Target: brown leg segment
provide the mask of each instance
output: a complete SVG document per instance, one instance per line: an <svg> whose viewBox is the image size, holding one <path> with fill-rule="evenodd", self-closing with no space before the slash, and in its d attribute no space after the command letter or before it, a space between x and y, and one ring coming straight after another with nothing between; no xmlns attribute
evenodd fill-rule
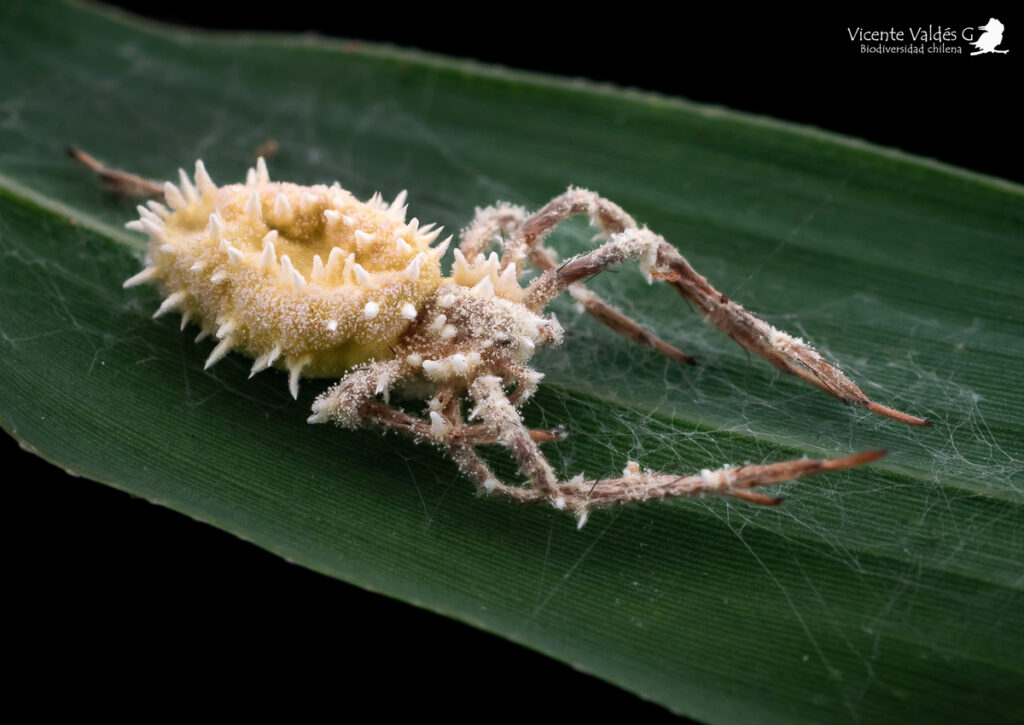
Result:
<svg viewBox="0 0 1024 725"><path fill-rule="evenodd" d="M696 273L683 256L662 238L646 229L628 229L599 248L572 260L534 280L527 292L525 302L533 310L541 309L553 298L576 282L633 259L639 259L650 276L665 280L685 298L697 306L715 326L745 348L765 359L780 370L799 377L845 403L856 404L887 417L910 425L921 426L931 425L929 420L901 412L872 401L851 381L804 342L781 331L756 317L712 287L704 277Z"/></svg>
<svg viewBox="0 0 1024 725"><path fill-rule="evenodd" d="M512 236L529 216L524 208L508 204L500 204L477 209L473 222L460 233L460 250L466 258L472 260L479 254L485 254L492 243L506 234Z"/></svg>
<svg viewBox="0 0 1024 725"><path fill-rule="evenodd" d="M490 244L502 233L510 236L503 254L502 269L514 260L520 268L527 257L536 269L543 272L553 269L557 266L556 258L540 245L540 240L562 221L579 214L590 214L605 232L616 232L635 226L635 222L619 207L586 190L572 189L554 199L530 217L522 207L506 204L501 204L477 210L474 220L461 234L460 249L467 259L473 259L478 254L485 253ZM616 332L637 343L648 346L669 357L687 364L696 364L693 359L600 298L581 283L577 283L569 290L587 313Z"/></svg>
<svg viewBox="0 0 1024 725"><path fill-rule="evenodd" d="M136 175L111 169L107 167L90 155L80 149L68 148L67 152L69 156L88 168L95 174L111 189L127 197L146 197L161 200L164 196L163 185L148 180Z"/></svg>
<svg viewBox="0 0 1024 725"><path fill-rule="evenodd" d="M777 506L783 499L750 490L755 487L788 481L823 472L847 469L872 462L885 455L885 451L871 450L838 459L808 459L721 469L716 471L704 470L697 474L682 476L642 471L634 464L629 464L620 478L592 481L579 476L567 482L554 482L554 494L545 491L545 487L533 478L531 488L503 485L469 445L451 445L448 450L463 472L477 483L480 491L520 503L536 503L546 501L575 513L582 527L591 508L657 499L709 495L724 495L764 506ZM524 441L515 442L515 436L509 436L510 444L524 472L547 465L538 450L532 453Z"/></svg>
<svg viewBox="0 0 1024 725"><path fill-rule="evenodd" d="M521 417L504 392L500 379L495 376L480 376L470 386L470 396L476 402L477 406L470 418L477 417L492 430L497 441L509 447L519 464L521 473L530 480L534 487L553 500L558 497L558 481L550 465L523 425Z"/></svg>
<svg viewBox="0 0 1024 725"><path fill-rule="evenodd" d="M360 408L360 417L370 423L379 425L411 436L456 445L474 446L498 444L499 441L495 432L491 427L483 424L464 424L450 423L450 428L444 437L440 439L433 435L430 422L417 418L378 401L363 404ZM528 429L527 433L531 440L538 442L560 441L566 437L565 431L560 428L546 430Z"/></svg>
<svg viewBox="0 0 1024 725"><path fill-rule="evenodd" d="M578 282L568 286L568 292L582 306L585 311L597 320L611 329L636 343L650 347L671 358L686 364L695 365L696 361L690 356L684 353L603 300L595 293L588 289L582 283ZM556 265L539 244L531 249L530 258L535 267L542 272L556 269Z"/></svg>

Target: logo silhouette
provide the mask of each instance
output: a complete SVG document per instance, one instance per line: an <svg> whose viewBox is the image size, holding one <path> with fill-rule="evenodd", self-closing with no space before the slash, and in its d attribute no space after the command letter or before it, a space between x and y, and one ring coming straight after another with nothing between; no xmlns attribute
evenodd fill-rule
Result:
<svg viewBox="0 0 1024 725"><path fill-rule="evenodd" d="M977 50L971 53L972 57L980 54L995 53L1005 54L1009 51L997 49L1001 43L1003 38L1004 26L1000 21L991 17L987 24L978 28L985 31L977 40L971 43Z"/></svg>

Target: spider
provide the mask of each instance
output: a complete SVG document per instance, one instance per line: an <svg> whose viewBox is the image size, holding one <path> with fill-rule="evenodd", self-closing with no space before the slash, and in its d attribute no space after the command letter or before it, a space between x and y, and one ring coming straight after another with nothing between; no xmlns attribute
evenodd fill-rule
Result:
<svg viewBox="0 0 1024 725"><path fill-rule="evenodd" d="M165 297L154 317L176 308L182 313L182 330L192 320L202 328L198 339L213 335L219 340L206 362L208 368L234 349L253 358L252 375L273 366L288 371L291 394L297 397L300 376L340 378L314 401L309 423L332 422L345 428L379 425L443 447L481 492L521 503L546 502L575 514L581 527L593 507L671 497L717 493L761 505L776 505L782 500L750 489L819 472L868 464L886 452L869 450L840 459L806 459L680 475L643 470L631 460L618 478L560 480L537 444L562 438L562 430L529 430L519 412L544 376L528 365L537 348L562 342L563 328L545 306L567 291L585 311L620 334L686 364L694 360L599 298L582 281L614 267L636 260L649 283L661 279L699 309L714 326L785 373L796 375L836 398L913 426L930 423L875 402L803 341L773 327L714 289L666 239L639 225L621 207L589 190L571 187L532 214L517 205L499 204L481 209L462 233L450 277L441 276L440 261L453 237L432 246L442 231L406 218L405 191L388 204L377 194L362 203L338 185L309 187L273 182L261 157L243 184L216 186L199 160L193 179L179 170L179 182L160 185L104 166L82 151L71 154L122 192L163 198L138 207L140 218L126 226L149 235L147 266L124 284L156 283ZM584 214L600 229L601 246L561 263L542 242L560 222ZM500 481L474 449L492 443L508 448L530 486L512 485ZM415 416L391 404L391 395L427 400L425 416ZM519 281L530 264L540 273L524 286Z"/></svg>

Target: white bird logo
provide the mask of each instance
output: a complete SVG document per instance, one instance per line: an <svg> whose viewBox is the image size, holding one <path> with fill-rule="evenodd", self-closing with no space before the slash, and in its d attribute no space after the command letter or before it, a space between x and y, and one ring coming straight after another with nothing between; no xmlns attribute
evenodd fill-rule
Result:
<svg viewBox="0 0 1024 725"><path fill-rule="evenodd" d="M972 56L981 54L994 53L1006 54L1009 50L1003 50L997 49L1001 43L1003 38L1004 26L1000 21L991 17L987 24L978 28L985 31L977 40L971 43L977 50L971 53Z"/></svg>

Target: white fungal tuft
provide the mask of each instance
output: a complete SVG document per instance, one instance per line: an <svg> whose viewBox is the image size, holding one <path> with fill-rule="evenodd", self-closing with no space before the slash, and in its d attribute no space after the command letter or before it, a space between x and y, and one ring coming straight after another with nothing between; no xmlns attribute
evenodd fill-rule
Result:
<svg viewBox="0 0 1024 725"><path fill-rule="evenodd" d="M179 190L175 185L168 181L164 185L164 194L166 202L172 209L177 210L187 207L187 202Z"/></svg>
<svg viewBox="0 0 1024 725"><path fill-rule="evenodd" d="M443 438L449 429L449 425L439 413L435 411L431 411L429 415L431 422L431 434L438 439Z"/></svg>
<svg viewBox="0 0 1024 725"><path fill-rule="evenodd" d="M297 400L299 387L299 378L303 369L310 361L309 355L290 359L286 363L289 373L289 390L293 398Z"/></svg>
<svg viewBox="0 0 1024 725"><path fill-rule="evenodd" d="M404 278L411 282L416 281L419 277L422 264L425 255L421 253L416 256L408 265L403 272Z"/></svg>
<svg viewBox="0 0 1024 725"><path fill-rule="evenodd" d="M199 196L196 190L184 169L179 168L179 185L183 195L189 205L193 205L199 201Z"/></svg>
<svg viewBox="0 0 1024 725"><path fill-rule="evenodd" d="M354 263L354 271L357 284L362 287L372 287L372 280L368 272L358 263Z"/></svg>
<svg viewBox="0 0 1024 725"><path fill-rule="evenodd" d="M194 179L203 200L210 200L217 191L217 187L208 173L202 160L196 160L195 167Z"/></svg>
<svg viewBox="0 0 1024 725"><path fill-rule="evenodd" d="M280 219L290 219L293 215L292 208L287 196L283 193L278 193L275 198L273 209L274 216Z"/></svg>
<svg viewBox="0 0 1024 725"><path fill-rule="evenodd" d="M154 319L159 317L175 308L183 302L184 302L187 296L184 291L180 291L173 293L166 298L164 300L152 316Z"/></svg>
<svg viewBox="0 0 1024 725"><path fill-rule="evenodd" d="M256 175L258 183L265 184L270 182L269 172L264 158L261 156L257 159L256 168Z"/></svg>
<svg viewBox="0 0 1024 725"><path fill-rule="evenodd" d="M208 369L225 357L233 346L234 340L230 335L219 342L211 352L204 365L204 370Z"/></svg>
<svg viewBox="0 0 1024 725"><path fill-rule="evenodd" d="M154 267L146 267L146 268L124 281L122 287L128 288L152 281L158 278L159 274L158 268Z"/></svg>
<svg viewBox="0 0 1024 725"><path fill-rule="evenodd" d="M263 222L262 209L259 194L254 188L251 193L245 207L245 212L249 220L254 223L260 224Z"/></svg>

